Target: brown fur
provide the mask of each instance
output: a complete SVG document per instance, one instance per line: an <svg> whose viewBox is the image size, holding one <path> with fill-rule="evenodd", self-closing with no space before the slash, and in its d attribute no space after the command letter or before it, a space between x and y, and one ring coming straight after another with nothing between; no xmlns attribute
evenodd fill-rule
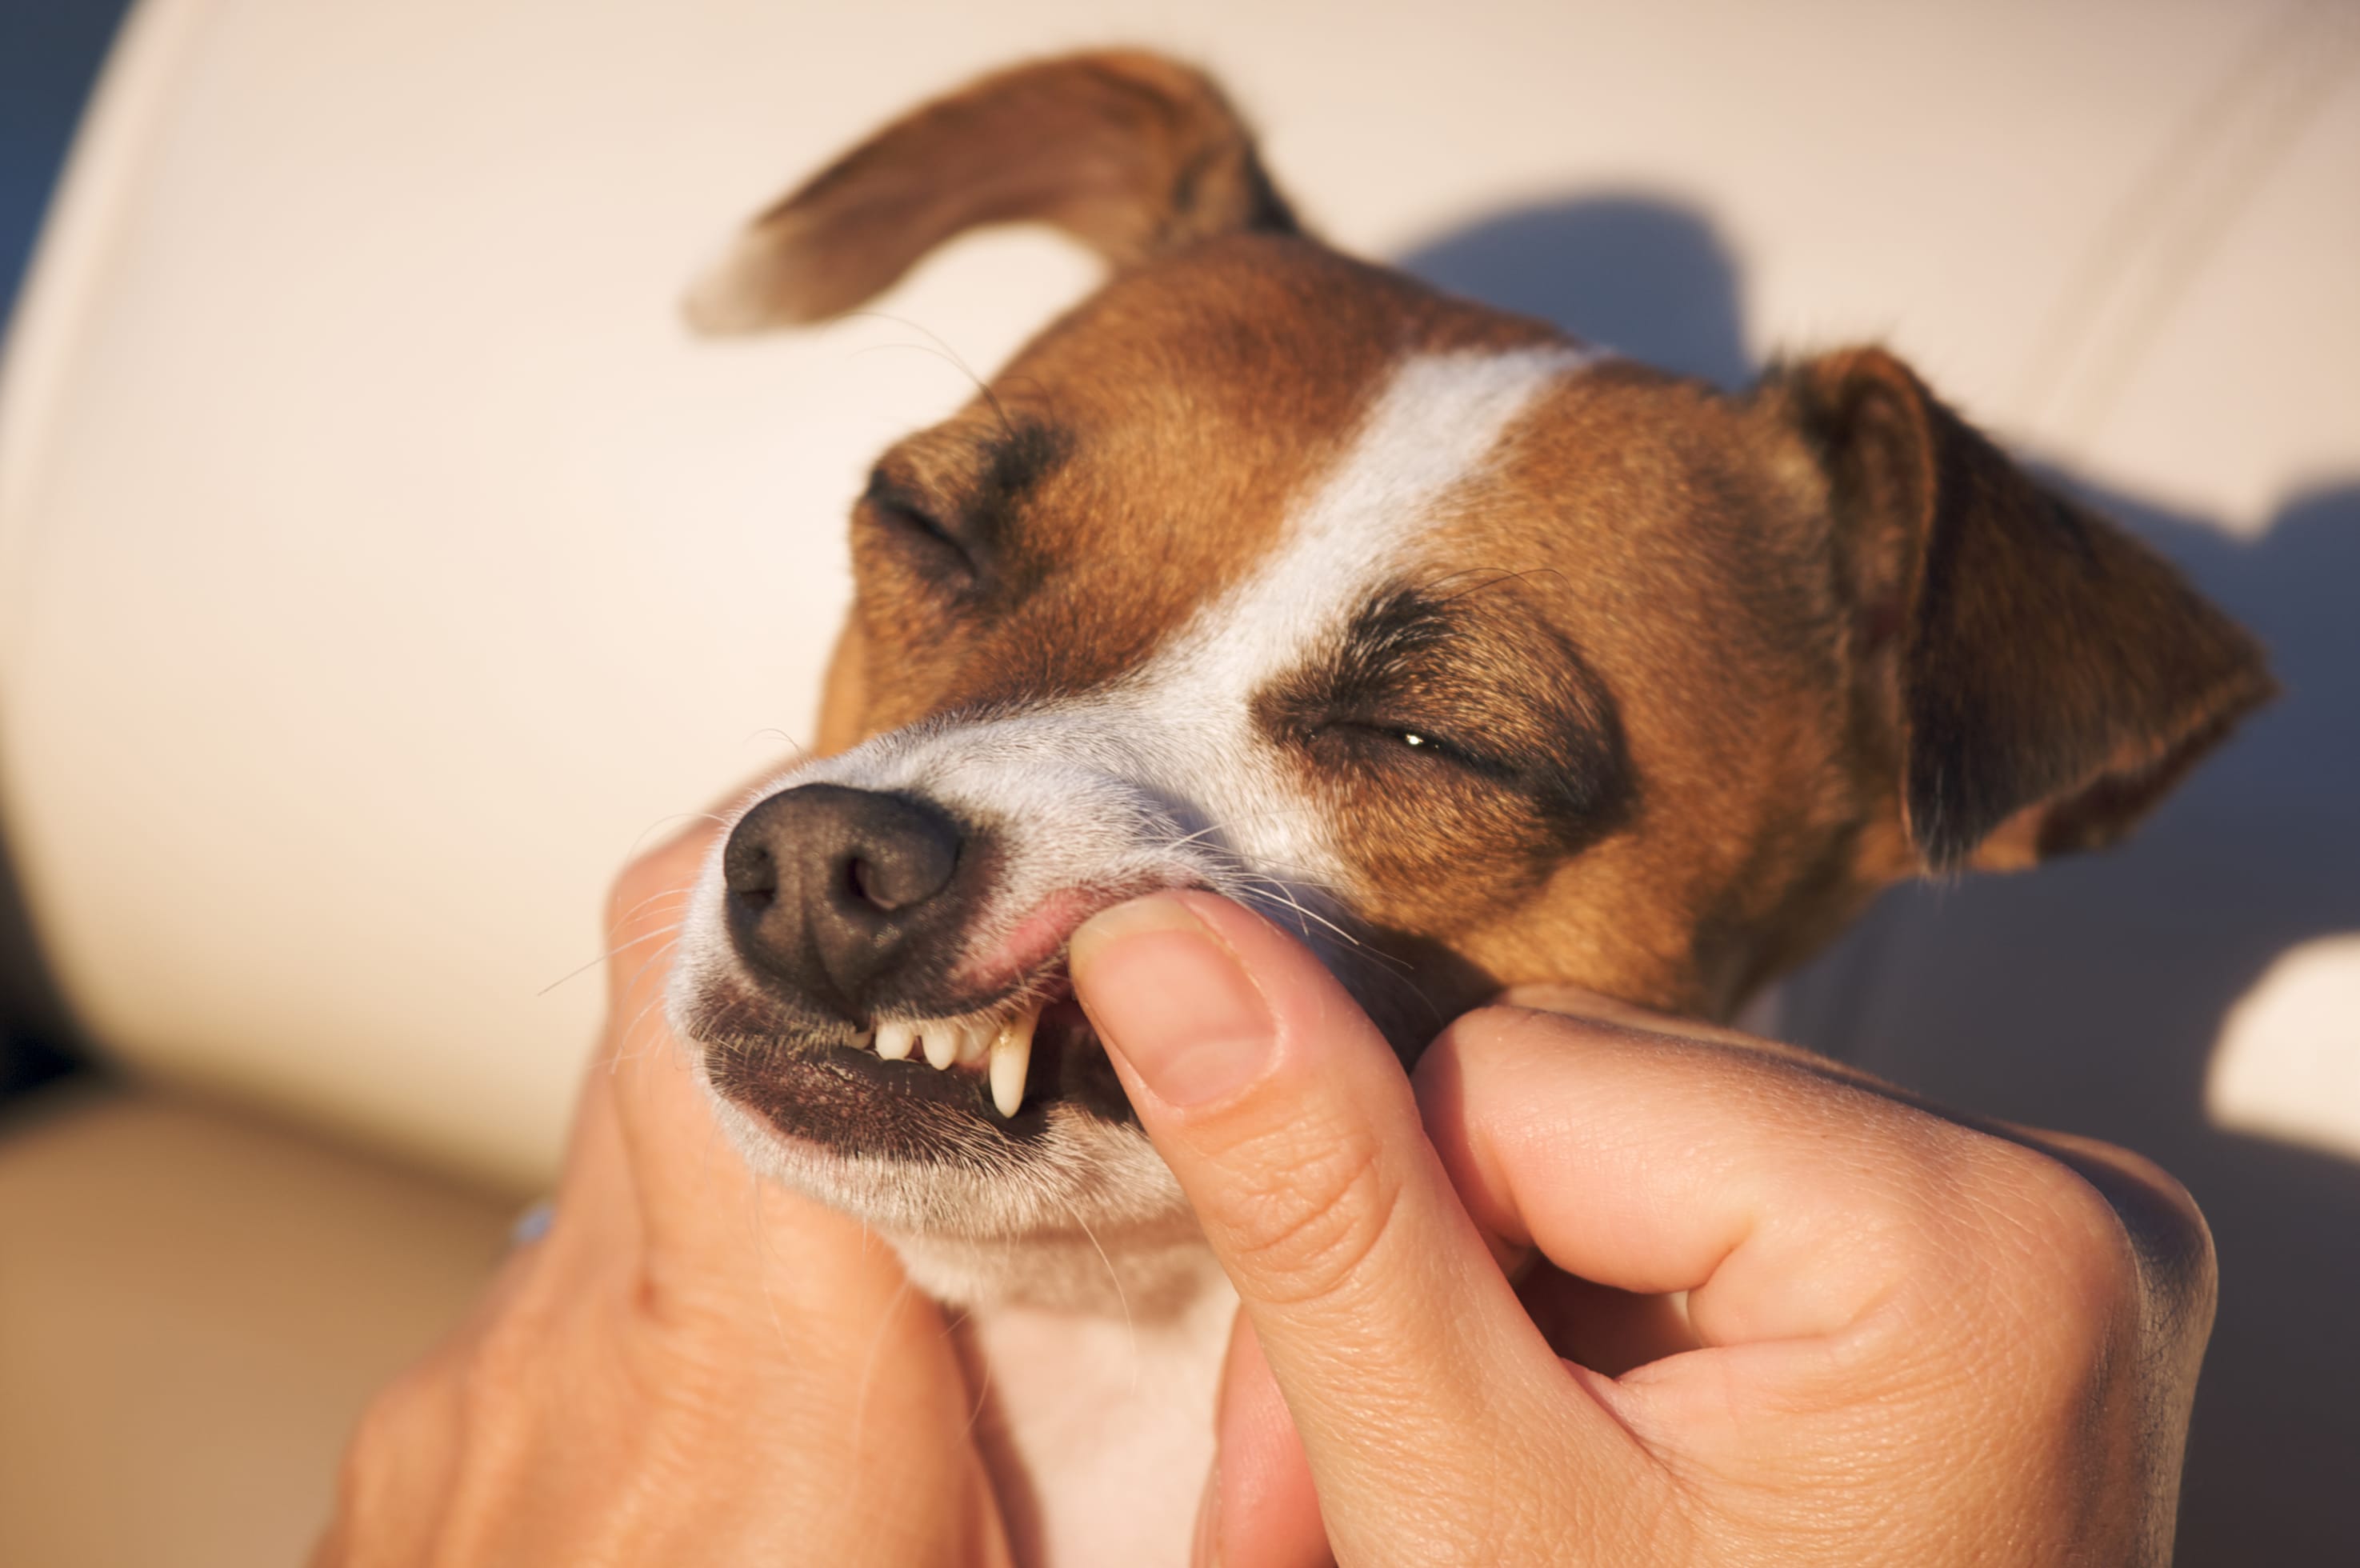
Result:
<svg viewBox="0 0 2360 1568"><path fill-rule="evenodd" d="M1219 90L1204 75L1144 51L1110 51L1012 68L924 105L875 135L756 219L733 255L726 286L700 295L691 309L696 324L721 332L814 321L854 308L891 284L931 248L963 230L988 223L1024 220L1054 224L1120 266L1131 266L1203 237L1236 232L1294 233L1296 222L1262 168L1252 139Z"/></svg>
<svg viewBox="0 0 2360 1568"><path fill-rule="evenodd" d="M1569 980L1639 1002L1719 1016L1827 939L1885 882L1923 870L2010 866L2114 840L2271 687L2256 649L2145 548L2033 483L1880 349L1803 361L1742 399L1621 363L1570 380L1434 538L1415 591L1432 612L1378 663L1347 648L1265 693L1260 714L1330 799L1361 874L1354 911L1397 953L1414 953L1434 1007L1447 1013L1497 984ZM832 749L932 714L1021 704L1099 685L1128 670L1272 546L1287 506L1341 450L1370 387L1403 354L1546 342L1549 328L1446 298L1300 237L1224 97L1199 75L1148 56L1109 53L1006 71L896 122L758 220L733 278L738 321L807 320L858 304L958 229L1018 217L1060 224L1118 265L1109 287L1041 335L967 410L889 452L855 522L859 598L832 678L824 741ZM1339 702L1486 736L1492 772L1409 768L1331 723Z"/></svg>

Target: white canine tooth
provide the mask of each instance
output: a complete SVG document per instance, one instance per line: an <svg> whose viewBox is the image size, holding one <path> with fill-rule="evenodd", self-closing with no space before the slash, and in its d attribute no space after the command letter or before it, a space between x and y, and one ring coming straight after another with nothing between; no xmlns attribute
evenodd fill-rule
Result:
<svg viewBox="0 0 2360 1568"><path fill-rule="evenodd" d="M1022 1103L1028 1073L1031 1049L1041 1009L1034 1006L1021 1012L1002 1026L989 1046L989 1079L994 1104L1004 1119L1014 1116Z"/></svg>
<svg viewBox="0 0 2360 1568"><path fill-rule="evenodd" d="M915 1043L914 1030L910 1024L902 1022L880 1022L875 1029L875 1049L879 1056L884 1060L900 1061L909 1057Z"/></svg>
<svg viewBox="0 0 2360 1568"><path fill-rule="evenodd" d="M1000 1027L992 1022L970 1022L962 1027L956 1060L963 1066L975 1064L984 1059Z"/></svg>
<svg viewBox="0 0 2360 1568"><path fill-rule="evenodd" d="M948 1069L956 1059L959 1041L958 1034L954 1026L942 1021L930 1021L923 1028L923 1049L925 1057L930 1065L938 1071Z"/></svg>

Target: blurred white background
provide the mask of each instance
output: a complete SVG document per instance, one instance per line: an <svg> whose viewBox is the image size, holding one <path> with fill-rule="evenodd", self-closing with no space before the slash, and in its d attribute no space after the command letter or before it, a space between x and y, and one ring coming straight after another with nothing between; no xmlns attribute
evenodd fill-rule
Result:
<svg viewBox="0 0 2360 1568"><path fill-rule="evenodd" d="M1043 234L988 233L946 249L868 315L817 332L719 346L687 338L672 302L737 222L884 117L989 65L1090 42L1153 43L1211 65L1264 130L1267 161L1309 220L1339 244L1674 367L1740 384L1774 351L1884 340L1976 419L2138 528L2270 642L2289 692L2115 856L1898 897L1784 996L1784 1029L1954 1104L2119 1139L2186 1179L2217 1227L2225 1283L2183 1510L2184 1563L2360 1562L2360 1350L2345 1328L2360 1288L2360 8L2343 0L1753 5L1144 3L802 5L717 0L144 0L119 44L13 326L0 393L0 804L42 945L78 1018L110 1055L519 1190L547 1173L599 1003L601 889L632 847L778 761L804 733L844 586L840 520L876 448L969 391L935 341L981 373L1094 281L1093 264Z"/></svg>

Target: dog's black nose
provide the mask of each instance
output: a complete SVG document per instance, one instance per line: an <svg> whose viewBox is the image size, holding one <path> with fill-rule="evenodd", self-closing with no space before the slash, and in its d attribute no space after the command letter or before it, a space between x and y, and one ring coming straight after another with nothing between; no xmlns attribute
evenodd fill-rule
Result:
<svg viewBox="0 0 2360 1568"><path fill-rule="evenodd" d="M814 783L782 791L757 804L734 829L724 854L728 929L738 952L749 966L856 1021L872 1016L880 995L918 978L908 971L939 967L972 899L961 895L968 837L949 816L928 803L905 796Z"/></svg>

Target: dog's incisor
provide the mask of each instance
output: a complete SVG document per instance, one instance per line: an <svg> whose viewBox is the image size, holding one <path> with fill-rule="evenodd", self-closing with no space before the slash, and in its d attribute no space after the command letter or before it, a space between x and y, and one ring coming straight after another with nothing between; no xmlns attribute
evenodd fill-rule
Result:
<svg viewBox="0 0 2360 1568"><path fill-rule="evenodd" d="M997 1378L996 1464L1033 1480L1028 1556L1125 1563L1185 1553L1225 1318L1183 1201L1141 1134L1062 977L1065 938L1094 909L1158 886L1218 888L1302 933L1412 1058L1443 1020L1509 984L1557 981L1715 1019L1814 950L1896 878L2030 864L2116 839L2271 686L2255 645L2137 542L2033 481L1879 348L1795 361L1732 397L1338 254L1302 231L1230 105L1203 76L1155 56L1115 52L1033 64L991 77L888 126L756 220L689 306L700 327L728 332L820 320L867 301L936 244L978 223L1050 223L1101 252L1112 275L956 416L886 452L853 516L858 597L826 692L823 752L749 798L696 892L672 1005L733 1132L756 1164L878 1226L929 1290L975 1308L978 1355L1004 1366L1041 1314L1073 1313L1069 1388Z"/></svg>

